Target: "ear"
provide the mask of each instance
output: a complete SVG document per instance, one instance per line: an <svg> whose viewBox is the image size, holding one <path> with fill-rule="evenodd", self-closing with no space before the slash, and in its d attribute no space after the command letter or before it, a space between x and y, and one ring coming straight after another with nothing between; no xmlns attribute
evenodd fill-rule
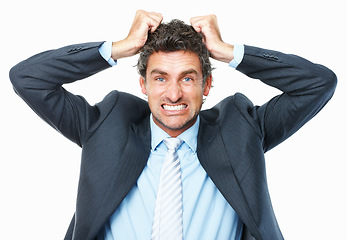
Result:
<svg viewBox="0 0 347 240"><path fill-rule="evenodd" d="M212 74L210 74L207 78L205 83L203 95L206 96L208 96L212 85Z"/></svg>
<svg viewBox="0 0 347 240"><path fill-rule="evenodd" d="M146 95L147 93L146 85L145 80L142 76L139 78L139 81L142 93Z"/></svg>

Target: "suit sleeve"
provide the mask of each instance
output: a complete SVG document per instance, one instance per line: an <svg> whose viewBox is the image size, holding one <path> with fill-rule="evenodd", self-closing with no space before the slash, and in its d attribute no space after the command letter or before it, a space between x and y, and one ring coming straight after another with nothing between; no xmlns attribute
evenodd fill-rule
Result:
<svg viewBox="0 0 347 240"><path fill-rule="evenodd" d="M263 139L263 148L265 152L276 146L294 133L322 109L332 96L336 87L337 81L336 75L330 70L322 65L316 64L297 56L285 54L279 52L252 47L246 46L243 60L236 69L252 78L258 79L265 83L282 91L283 93L275 97L262 106L251 107L246 111L252 119L257 119L258 124L258 128Z"/></svg>
<svg viewBox="0 0 347 240"><path fill-rule="evenodd" d="M90 106L83 97L74 95L63 88L62 85L86 78L111 66L103 59L98 50L101 43L87 43L64 47L56 50L52 50L41 53L19 63L10 70L10 79L13 85L15 92L44 120L53 127L71 140L81 146L85 137L85 130L90 124L98 119L99 111L96 106Z"/></svg>

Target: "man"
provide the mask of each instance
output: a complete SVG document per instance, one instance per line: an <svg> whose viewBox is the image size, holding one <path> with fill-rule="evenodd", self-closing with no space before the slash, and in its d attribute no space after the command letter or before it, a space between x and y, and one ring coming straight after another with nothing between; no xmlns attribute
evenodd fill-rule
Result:
<svg viewBox="0 0 347 240"><path fill-rule="evenodd" d="M161 25L162 15L139 10L136 15L128 36L123 40L111 43L89 43L70 46L38 54L20 63L11 70L10 77L16 91L38 115L68 138L82 147L82 159L76 211L66 235L65 239L170 239L160 234L168 234L174 239L283 239L273 211L267 186L265 170L264 153L282 142L318 113L332 96L336 85L336 76L329 69L293 55L247 46L233 46L222 41L216 18L212 15L192 18L190 26L177 20ZM129 94L113 91L98 104L91 106L81 97L67 92L61 85L82 79L101 71L115 64L117 60L134 55L141 52L138 64L141 90L149 98L147 102ZM229 64L248 76L280 89L283 93L261 106L254 106L243 94L236 94L225 99L210 110L200 111L204 97L209 94L212 82L210 57ZM170 188L164 188L165 176L176 174L179 189L175 195ZM161 204L171 204L176 194L180 201L175 213L168 208L160 208ZM166 173L168 155L175 160L176 173ZM166 141L177 141L177 146L173 151ZM163 230L162 222L171 221L169 230ZM168 220L162 219L169 214L164 211L170 211ZM167 194L171 201L164 200Z"/></svg>

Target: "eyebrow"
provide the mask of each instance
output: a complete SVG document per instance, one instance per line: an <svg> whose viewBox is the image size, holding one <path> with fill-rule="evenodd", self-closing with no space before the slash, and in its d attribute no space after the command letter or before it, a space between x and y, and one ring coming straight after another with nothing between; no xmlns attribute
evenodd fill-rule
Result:
<svg viewBox="0 0 347 240"><path fill-rule="evenodd" d="M159 69L153 69L150 74L150 75L155 74L167 75L169 74Z"/></svg>
<svg viewBox="0 0 347 240"><path fill-rule="evenodd" d="M198 72L197 71L193 69L188 69L190 70L187 70L181 73L183 75L191 74L195 74L198 75Z"/></svg>
<svg viewBox="0 0 347 240"><path fill-rule="evenodd" d="M186 70L179 74L181 75L194 74L198 75L198 72L196 70L192 69L187 69L189 70ZM168 75L168 73L159 69L153 69L150 74L150 75L155 74Z"/></svg>

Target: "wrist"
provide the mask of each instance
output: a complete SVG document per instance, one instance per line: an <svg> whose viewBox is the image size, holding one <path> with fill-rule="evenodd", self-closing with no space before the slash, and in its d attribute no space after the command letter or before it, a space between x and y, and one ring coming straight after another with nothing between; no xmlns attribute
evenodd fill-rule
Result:
<svg viewBox="0 0 347 240"><path fill-rule="evenodd" d="M234 45L229 44L222 42L221 43L218 47L215 48L210 51L212 55L213 58L219 61L225 62L226 63L230 63L234 58Z"/></svg>
<svg viewBox="0 0 347 240"><path fill-rule="evenodd" d="M115 42L112 43L112 51L111 56L115 61L119 59L132 56L136 54L137 52L136 47L131 47L134 45L132 45L125 39L123 40L122 40Z"/></svg>

